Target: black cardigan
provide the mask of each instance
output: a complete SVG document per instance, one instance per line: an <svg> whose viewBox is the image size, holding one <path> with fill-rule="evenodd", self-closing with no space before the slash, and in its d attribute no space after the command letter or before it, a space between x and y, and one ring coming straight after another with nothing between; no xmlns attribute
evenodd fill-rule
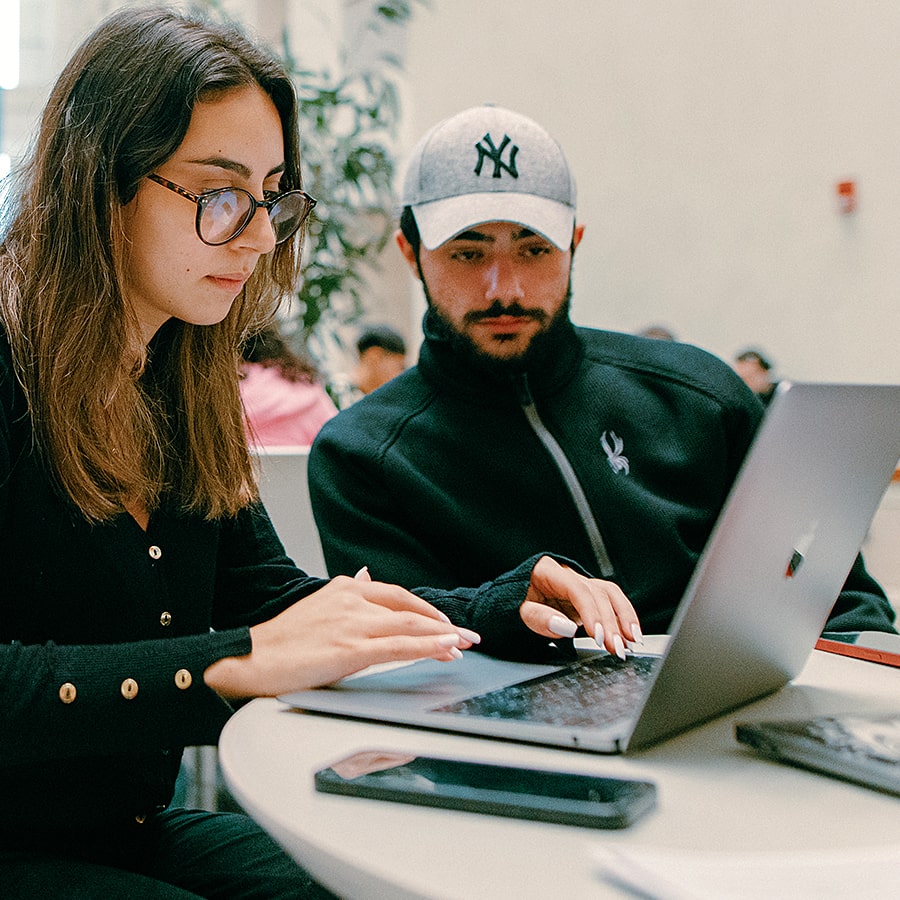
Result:
<svg viewBox="0 0 900 900"><path fill-rule="evenodd" d="M31 422L12 370L10 347L0 331L0 798L0 846L49 831L55 834L110 827L161 808L170 801L182 751L188 745L215 743L232 709L202 681L205 668L220 657L250 653L249 626L264 621L327 582L304 574L288 559L263 507L249 507L233 518L212 521L166 509L153 513L146 533L125 513L103 524L91 524L55 492L32 448ZM488 643L517 644L525 654L548 643L526 631L517 614L534 560L478 591L422 591L462 624L482 623L488 630Z"/></svg>

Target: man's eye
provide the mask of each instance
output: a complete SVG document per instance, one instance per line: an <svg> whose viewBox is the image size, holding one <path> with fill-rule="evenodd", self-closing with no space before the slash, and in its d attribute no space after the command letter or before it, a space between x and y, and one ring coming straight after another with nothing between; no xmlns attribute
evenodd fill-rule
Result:
<svg viewBox="0 0 900 900"><path fill-rule="evenodd" d="M452 254L452 258L464 261L474 261L480 258L481 254L479 250L457 250Z"/></svg>
<svg viewBox="0 0 900 900"><path fill-rule="evenodd" d="M549 246L543 244L539 245L532 245L524 249L525 254L531 257L539 257L550 253L551 249Z"/></svg>

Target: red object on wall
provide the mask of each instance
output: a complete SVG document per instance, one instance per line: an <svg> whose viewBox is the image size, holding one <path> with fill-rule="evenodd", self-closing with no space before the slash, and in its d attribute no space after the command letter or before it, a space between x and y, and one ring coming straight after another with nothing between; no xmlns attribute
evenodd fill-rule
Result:
<svg viewBox="0 0 900 900"><path fill-rule="evenodd" d="M857 204L856 185L855 181L845 181L837 183L837 191L840 211L844 214L849 214L855 212Z"/></svg>

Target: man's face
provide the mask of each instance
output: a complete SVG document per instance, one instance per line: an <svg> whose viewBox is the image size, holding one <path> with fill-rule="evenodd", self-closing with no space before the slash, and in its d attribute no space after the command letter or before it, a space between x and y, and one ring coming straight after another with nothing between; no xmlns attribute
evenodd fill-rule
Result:
<svg viewBox="0 0 900 900"><path fill-rule="evenodd" d="M396 353L379 346L371 346L360 354L358 363L352 375L352 380L356 387L364 394L370 393L388 381L400 374L406 367L406 360L403 354Z"/></svg>
<svg viewBox="0 0 900 900"><path fill-rule="evenodd" d="M479 353L499 361L513 361L523 357L536 336L546 331L566 304L572 263L572 250L561 251L545 238L510 222L491 222L462 233L433 250L420 247L419 264L429 302L435 311L454 332L465 339ZM419 274L414 250L400 233L398 243L414 273ZM584 226L578 226L573 236L573 248L580 242Z"/></svg>
<svg viewBox="0 0 900 900"><path fill-rule="evenodd" d="M771 386L770 373L760 365L758 361L751 358L741 360L734 361L733 367L738 374L750 388L752 390L757 393L761 393Z"/></svg>

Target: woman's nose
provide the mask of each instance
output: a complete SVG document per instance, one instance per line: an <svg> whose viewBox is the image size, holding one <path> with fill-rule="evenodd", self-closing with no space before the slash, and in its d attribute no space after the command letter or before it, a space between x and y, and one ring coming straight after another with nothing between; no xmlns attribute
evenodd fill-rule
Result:
<svg viewBox="0 0 900 900"><path fill-rule="evenodd" d="M267 210L262 207L257 207L255 213L242 233L235 239L235 243L253 249L261 254L270 253L276 246L275 234Z"/></svg>

